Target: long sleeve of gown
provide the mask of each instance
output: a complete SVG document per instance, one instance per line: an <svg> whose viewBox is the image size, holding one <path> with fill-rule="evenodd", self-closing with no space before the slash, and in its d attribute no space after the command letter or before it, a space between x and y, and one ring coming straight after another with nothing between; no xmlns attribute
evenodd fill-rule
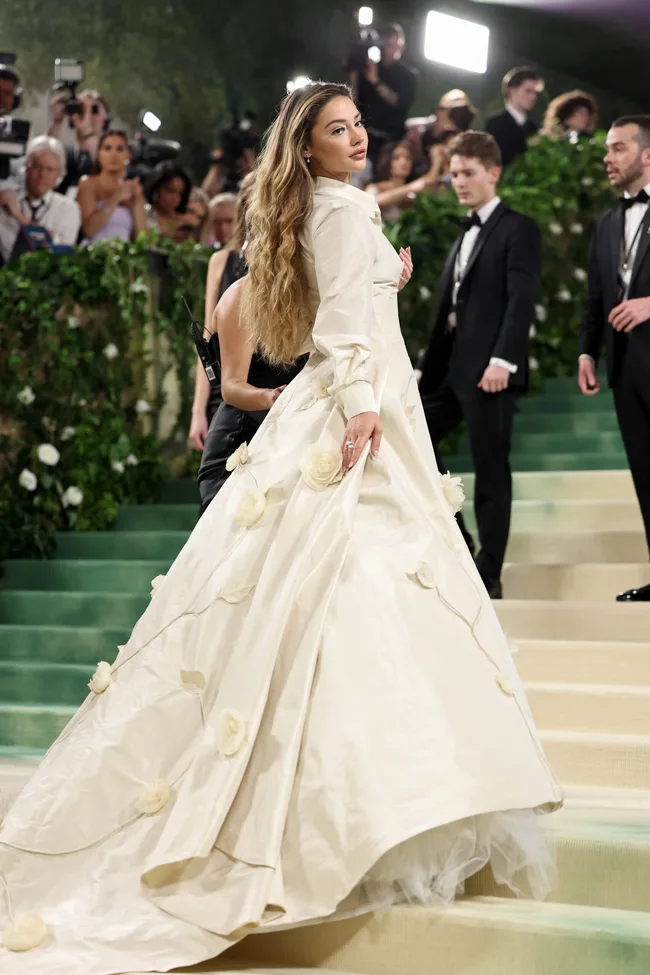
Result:
<svg viewBox="0 0 650 975"><path fill-rule="evenodd" d="M374 321L373 298L373 269L376 247L370 219L357 207L344 204L333 206L314 228L312 234L315 269L320 299L312 334L313 343L319 351L330 359L334 372L333 392L347 419L360 413L378 410L372 384L374 376L372 338Z"/></svg>

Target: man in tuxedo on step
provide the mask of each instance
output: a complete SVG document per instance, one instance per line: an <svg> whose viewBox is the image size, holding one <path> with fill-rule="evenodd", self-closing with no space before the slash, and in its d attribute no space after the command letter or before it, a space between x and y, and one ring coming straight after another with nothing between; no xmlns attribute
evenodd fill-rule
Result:
<svg viewBox="0 0 650 975"><path fill-rule="evenodd" d="M625 193L619 202L599 219L593 232L589 268L589 290L580 339L579 386L584 395L595 395L600 389L596 369L604 343L606 352L608 382L613 391L618 420L650 547L650 115L632 115L620 118L613 124L607 136L607 152L604 160L611 185ZM617 600L625 602L650 601L650 585L618 594Z"/></svg>
<svg viewBox="0 0 650 975"><path fill-rule="evenodd" d="M497 194L501 157L496 141L488 133L468 131L456 137L449 147L451 181L460 202L470 209L463 221L463 232L452 246L439 283L439 305L437 318L422 366L420 389L434 447L465 419L468 428L475 473L474 501L480 544L477 566L491 598L502 598L501 573L509 534L512 489L509 459L516 393L526 390L529 380L528 345L541 276L541 234L535 222L502 203Z"/></svg>
<svg viewBox="0 0 650 975"><path fill-rule="evenodd" d="M493 135L501 151L503 167L507 165L526 151L528 139L538 131L538 125L527 117L537 103L539 93L544 90L544 83L536 71L529 67L515 67L504 76L502 83L502 89L505 105L505 112L487 119L486 131Z"/></svg>

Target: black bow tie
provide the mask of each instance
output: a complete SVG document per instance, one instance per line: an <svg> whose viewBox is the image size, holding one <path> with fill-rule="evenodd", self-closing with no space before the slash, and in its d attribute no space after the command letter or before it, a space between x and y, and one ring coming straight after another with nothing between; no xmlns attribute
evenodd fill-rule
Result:
<svg viewBox="0 0 650 975"><path fill-rule="evenodd" d="M632 206L636 204L646 204L650 202L650 197L646 191L643 189L634 197L623 197L620 201L624 210L627 211Z"/></svg>
<svg viewBox="0 0 650 975"><path fill-rule="evenodd" d="M461 217L460 220L460 224L463 229L467 231L473 227L482 228L482 222L477 212L470 214L472 215Z"/></svg>

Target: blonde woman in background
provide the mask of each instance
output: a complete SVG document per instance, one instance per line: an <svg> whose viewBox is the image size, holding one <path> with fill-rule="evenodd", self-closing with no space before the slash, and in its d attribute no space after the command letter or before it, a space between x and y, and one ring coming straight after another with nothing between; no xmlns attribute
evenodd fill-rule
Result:
<svg viewBox="0 0 650 975"><path fill-rule="evenodd" d="M586 92L577 89L559 95L550 102L545 113L544 122L541 134L550 138L575 141L580 137L590 137L594 133L598 118L598 105L595 99Z"/></svg>
<svg viewBox="0 0 650 975"><path fill-rule="evenodd" d="M225 192L217 195L210 200L208 218L207 246L217 249L222 249L228 247L234 234L236 221L237 194Z"/></svg>

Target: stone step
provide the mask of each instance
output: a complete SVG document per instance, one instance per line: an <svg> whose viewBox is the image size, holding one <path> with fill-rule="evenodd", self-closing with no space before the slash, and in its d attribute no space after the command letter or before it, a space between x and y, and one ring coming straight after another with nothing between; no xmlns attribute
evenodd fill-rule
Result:
<svg viewBox="0 0 650 975"><path fill-rule="evenodd" d="M53 559L49 560L8 560L4 563L5 575L2 581L5 589L68 591L85 591L132 594L149 592L153 578L168 571L170 560L108 560L92 559L80 560Z"/></svg>
<svg viewBox="0 0 650 975"><path fill-rule="evenodd" d="M161 561L173 562L189 536L189 531L109 531L105 532L76 532L56 533L56 553L58 559L102 559Z"/></svg>
<svg viewBox="0 0 650 975"><path fill-rule="evenodd" d="M45 752L56 738L78 708L62 705L45 705L9 703L0 700L0 747L4 748L8 747Z"/></svg>
<svg viewBox="0 0 650 975"><path fill-rule="evenodd" d="M254 957L269 962L299 965L330 965L339 970L355 970L370 975L550 975L646 975L650 969L650 924L646 913L561 904L497 898L462 898L449 909L411 906L394 908L372 915L247 938L229 953L229 957Z"/></svg>
<svg viewBox="0 0 650 975"><path fill-rule="evenodd" d="M554 433L595 434L603 432L614 432L619 430L617 418L614 412L572 412L566 413L544 412L520 412L515 415L514 426L514 436L518 439L527 433Z"/></svg>
<svg viewBox="0 0 650 975"><path fill-rule="evenodd" d="M130 628L75 626L50 626L26 624L10 625L0 623L0 656L3 660L20 662L41 661L45 663L79 664L90 665L102 659L112 662L117 654L117 648L127 642L130 635Z"/></svg>
<svg viewBox="0 0 650 975"><path fill-rule="evenodd" d="M520 639L585 640L645 642L650 635L650 603L627 604L572 601L533 600L495 600L494 607L504 629L515 643Z"/></svg>
<svg viewBox="0 0 650 975"><path fill-rule="evenodd" d="M618 531L643 531L643 523L637 500L622 501L618 500L551 500L547 501L515 500L512 507L511 531L518 532L547 530L556 532L597 531L616 529ZM465 505L464 515L468 527L474 530L476 524L473 505L469 503Z"/></svg>
<svg viewBox="0 0 650 975"><path fill-rule="evenodd" d="M3 701L13 704L79 706L88 693L88 683L94 671L97 660L92 664L45 663L41 661L14 661L0 660L0 696Z"/></svg>
<svg viewBox="0 0 650 975"><path fill-rule="evenodd" d="M640 531L601 530L595 531L547 531L512 532L510 536L506 558L506 562L517 563L547 564L620 563L648 563L648 549L644 533Z"/></svg>
<svg viewBox="0 0 650 975"><path fill-rule="evenodd" d="M574 600L612 602L617 594L622 591L650 584L650 566L646 564L599 564L555 565L512 563L505 566L502 575L505 598L512 599Z"/></svg>
<svg viewBox="0 0 650 975"><path fill-rule="evenodd" d="M512 447L513 457L531 454L535 457L551 454L588 454L601 453L609 455L618 455L623 453L623 443L618 430L579 434L571 432L531 432L519 433L515 426ZM470 454L469 439L466 435L460 438L458 453Z"/></svg>
<svg viewBox="0 0 650 975"><path fill-rule="evenodd" d="M143 594L38 591L4 590L0 592L0 622L8 624L28 624L36 619L40 625L68 626L133 627L149 602L149 593Z"/></svg>
<svg viewBox="0 0 650 975"><path fill-rule="evenodd" d="M562 684L546 680L546 682L524 682L525 689L537 727L543 731L573 731L650 736L650 684L645 686L592 684Z"/></svg>
<svg viewBox="0 0 650 975"><path fill-rule="evenodd" d="M591 684L645 686L650 686L650 642L595 641L549 640L535 638L514 640L517 651L515 658L518 671L524 682L551 682L571 684L579 684L588 679Z"/></svg>
<svg viewBox="0 0 650 975"><path fill-rule="evenodd" d="M562 413L614 413L614 405L613 394L607 390L590 397L577 393L560 392L556 394L523 396L518 401L518 408L520 412L541 413L557 412Z"/></svg>
<svg viewBox="0 0 650 975"><path fill-rule="evenodd" d="M174 478L166 482L163 486L160 498L160 502L164 504L193 504L198 506L200 503L200 499L197 481L193 478Z"/></svg>
<svg viewBox="0 0 650 975"><path fill-rule="evenodd" d="M525 452L513 452L510 459L513 472L563 471L578 471L625 470L629 467L625 453L622 451L579 453L572 452L564 453L530 454ZM443 459L447 467L452 473L457 474L473 470L473 460L467 452L451 455L445 455Z"/></svg>
<svg viewBox="0 0 650 975"><path fill-rule="evenodd" d="M198 504L187 504L177 503L173 504L130 505L120 507L115 526L116 531L182 531L191 532L197 522L198 512Z"/></svg>
<svg viewBox="0 0 650 975"><path fill-rule="evenodd" d="M538 501L548 501L571 500L577 501L602 500L636 501L636 496L629 470L599 471L564 471L516 472L513 476L513 496L515 500ZM474 487L474 473L461 473L467 496L472 499Z"/></svg>
<svg viewBox="0 0 650 975"><path fill-rule="evenodd" d="M572 731L542 731L540 735L546 755L561 784L569 786L578 785L610 789L650 790L650 736L636 736Z"/></svg>

